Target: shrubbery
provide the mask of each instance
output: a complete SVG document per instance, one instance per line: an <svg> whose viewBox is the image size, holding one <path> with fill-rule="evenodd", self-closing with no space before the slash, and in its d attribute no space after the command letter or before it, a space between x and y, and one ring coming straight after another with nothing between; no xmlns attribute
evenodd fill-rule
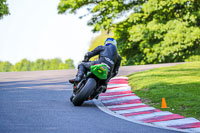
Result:
<svg viewBox="0 0 200 133"><path fill-rule="evenodd" d="M200 55L193 55L195 56L191 56L187 59L184 61L189 62L200 61Z"/></svg>

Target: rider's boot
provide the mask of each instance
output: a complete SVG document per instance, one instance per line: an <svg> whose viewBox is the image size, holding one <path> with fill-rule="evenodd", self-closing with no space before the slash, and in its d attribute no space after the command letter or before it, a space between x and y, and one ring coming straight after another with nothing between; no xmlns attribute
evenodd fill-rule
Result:
<svg viewBox="0 0 200 133"><path fill-rule="evenodd" d="M80 74L75 76L77 77L73 79L71 79L68 81L73 84L76 82L76 83L80 82L83 76L82 74Z"/></svg>
<svg viewBox="0 0 200 133"><path fill-rule="evenodd" d="M78 71L77 76L76 74L76 78L72 79L69 80L69 82L73 84L76 83L80 82L82 79L84 75L85 69L83 65L80 65Z"/></svg>

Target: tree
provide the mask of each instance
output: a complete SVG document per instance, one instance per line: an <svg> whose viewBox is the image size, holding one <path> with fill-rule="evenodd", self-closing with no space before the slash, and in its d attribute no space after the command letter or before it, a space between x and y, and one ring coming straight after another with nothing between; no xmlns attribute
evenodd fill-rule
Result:
<svg viewBox="0 0 200 133"><path fill-rule="evenodd" d="M7 72L12 71L12 69L13 65L9 62L8 61L4 62L0 61L0 72Z"/></svg>
<svg viewBox="0 0 200 133"><path fill-rule="evenodd" d="M73 59L72 61L72 59L68 59L64 61L66 62L64 64L60 58L55 58L53 59L38 59L34 62L32 62L26 59L23 59L19 62L14 65L13 66L10 62L6 61L7 62L0 61L0 72L4 72L19 71L30 71L47 70L51 70L68 69L74 69Z"/></svg>
<svg viewBox="0 0 200 133"><path fill-rule="evenodd" d="M59 58L54 58L56 59L51 59L50 62L50 70L55 70L59 69L59 66L62 62L63 61Z"/></svg>
<svg viewBox="0 0 200 133"><path fill-rule="evenodd" d="M172 62L184 61L184 60L192 55L196 55L200 54L200 7L200 0L133 0L88 0L61 0L58 6L59 13L76 13L79 9L83 7L87 7L89 14L93 14L88 24L94 27L93 32L103 29L108 31L113 28L114 37L117 38L119 49L119 51L123 58L123 63L128 65L135 64L147 64L151 63ZM117 18L123 17L123 13L129 16L127 18L117 23L114 23Z"/></svg>
<svg viewBox="0 0 200 133"><path fill-rule="evenodd" d="M112 37L113 35L113 33L112 32L108 33L105 31L101 31L100 35L97 36L93 38L92 39L90 43L90 46L88 51L90 51L94 49L98 46L100 45L104 45L105 40L109 37Z"/></svg>
<svg viewBox="0 0 200 133"><path fill-rule="evenodd" d="M150 0L143 4L138 11L130 15L125 21L118 24L115 29L115 35L118 39L120 47L120 52L122 56L126 57L127 64L147 64L151 63L172 62L184 61L187 58L192 55L196 55L200 54L200 45L199 41L200 37L200 11L199 4L200 6L200 1L196 0Z"/></svg>
<svg viewBox="0 0 200 133"><path fill-rule="evenodd" d="M113 34L111 33L108 34L106 31L101 31L101 34L97 36L91 40L89 50L87 51L91 51L94 50L97 46L102 45L104 45L104 43L106 39L107 38L113 36ZM89 60L97 60L98 59L98 55L93 57Z"/></svg>
<svg viewBox="0 0 200 133"><path fill-rule="evenodd" d="M51 63L50 59L45 60L45 64L44 62L45 66L44 64L44 70L52 70L50 69L51 67Z"/></svg>
<svg viewBox="0 0 200 133"><path fill-rule="evenodd" d="M45 65L45 60L43 59L37 59L36 62L32 63L34 64L32 68L32 70L45 70L45 68L44 68L46 64Z"/></svg>
<svg viewBox="0 0 200 133"><path fill-rule="evenodd" d="M8 15L9 15L8 4L7 6L6 0L0 0L0 19L4 18L3 17L3 16Z"/></svg>
<svg viewBox="0 0 200 133"><path fill-rule="evenodd" d="M88 14L92 14L92 17L88 23L88 25L93 26L93 31L99 31L102 29L109 30L115 25L113 25L115 20L119 18L134 8L134 6L140 4L141 2L142 4L144 0L60 0L60 2L58 6L58 13L62 14L63 13L76 13L79 9L83 7L87 7L87 11L89 12L79 18L81 18L86 15Z"/></svg>
<svg viewBox="0 0 200 133"><path fill-rule="evenodd" d="M74 69L75 67L74 68L74 63L72 59L68 59L66 60L65 61L65 65L64 69Z"/></svg>
<svg viewBox="0 0 200 133"><path fill-rule="evenodd" d="M16 63L14 67L14 71L30 71L32 66L32 64L29 60L25 59L22 59L20 62Z"/></svg>

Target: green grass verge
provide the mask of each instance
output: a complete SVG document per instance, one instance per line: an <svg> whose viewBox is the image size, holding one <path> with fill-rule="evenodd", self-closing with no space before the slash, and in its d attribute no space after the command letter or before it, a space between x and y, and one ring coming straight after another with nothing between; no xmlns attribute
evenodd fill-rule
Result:
<svg viewBox="0 0 200 133"><path fill-rule="evenodd" d="M142 99L144 103L164 111L168 111L182 115L186 117L194 117L200 120L200 62L191 62L193 63L188 63L174 66L170 67L166 67L154 69L142 72L135 73L130 75L128 75L129 80L129 84L132 88L132 91ZM166 109L161 109L161 100L163 96L166 100L166 101L168 108Z"/></svg>

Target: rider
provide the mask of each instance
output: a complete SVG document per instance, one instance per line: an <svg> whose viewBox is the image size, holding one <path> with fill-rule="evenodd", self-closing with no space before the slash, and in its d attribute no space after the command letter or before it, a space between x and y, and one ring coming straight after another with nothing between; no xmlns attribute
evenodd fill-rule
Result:
<svg viewBox="0 0 200 133"><path fill-rule="evenodd" d="M104 46L101 45L97 47L92 51L87 53L84 58L84 59L80 65L78 67L78 72L75 79L72 79L68 81L73 84L75 81L76 83L80 82L83 77L83 76L86 72L86 70L90 70L90 68L92 65L99 64L104 64L107 66L108 70L108 77L106 83L105 81L105 85L107 88L107 84L109 80L113 77L117 75L119 67L120 67L121 59L121 58L117 51L117 43L115 39L111 38L107 38L104 44ZM96 61L89 61L89 59L95 55L99 55L99 59Z"/></svg>

